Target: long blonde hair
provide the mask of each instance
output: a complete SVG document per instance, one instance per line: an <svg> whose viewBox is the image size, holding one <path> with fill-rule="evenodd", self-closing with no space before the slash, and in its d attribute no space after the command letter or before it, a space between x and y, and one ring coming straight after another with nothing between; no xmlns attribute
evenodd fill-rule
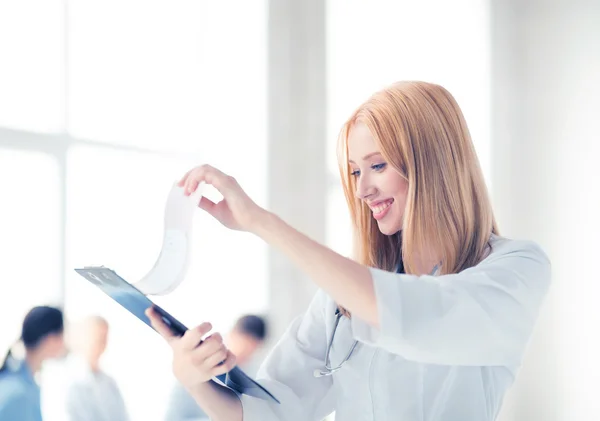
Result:
<svg viewBox="0 0 600 421"><path fill-rule="evenodd" d="M489 240L492 233L499 234L484 179L465 119L454 97L441 86L429 83L406 81L396 83L374 94L356 110L342 128L338 145L338 159L341 178L353 225L355 257L362 264L391 271L401 262L406 273L416 273L415 256L430 255L442 259L438 274L456 273L480 263L489 250ZM348 133L357 121L367 126L388 165L403 175L408 180L408 191L402 231L390 236L381 233L367 205L355 196L356 185L348 163Z"/></svg>

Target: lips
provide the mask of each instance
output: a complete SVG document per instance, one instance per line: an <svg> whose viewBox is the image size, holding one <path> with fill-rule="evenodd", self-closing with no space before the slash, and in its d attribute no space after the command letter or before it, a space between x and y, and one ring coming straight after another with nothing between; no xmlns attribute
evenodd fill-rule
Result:
<svg viewBox="0 0 600 421"><path fill-rule="evenodd" d="M371 204L370 207L372 211L373 215L374 218L378 220L383 218L388 212L392 203L393 203L394 199L387 199L389 200L379 201Z"/></svg>
<svg viewBox="0 0 600 421"><path fill-rule="evenodd" d="M370 205L371 210L372 208L373 213L380 213L384 211L386 209L392 204L394 200L393 199L389 199L387 200L378 202L374 205Z"/></svg>

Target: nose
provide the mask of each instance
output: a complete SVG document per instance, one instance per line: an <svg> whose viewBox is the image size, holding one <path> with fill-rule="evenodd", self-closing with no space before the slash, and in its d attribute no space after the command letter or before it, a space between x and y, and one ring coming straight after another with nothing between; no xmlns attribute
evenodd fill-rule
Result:
<svg viewBox="0 0 600 421"><path fill-rule="evenodd" d="M372 197L376 193L376 189L374 185L370 182L368 177L364 176L360 176L356 181L356 188L355 195L358 199L365 200L370 197Z"/></svg>

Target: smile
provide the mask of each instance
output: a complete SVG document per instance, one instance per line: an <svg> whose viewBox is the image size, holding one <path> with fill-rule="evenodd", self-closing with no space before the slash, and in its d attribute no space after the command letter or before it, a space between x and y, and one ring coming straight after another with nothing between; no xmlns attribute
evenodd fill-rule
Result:
<svg viewBox="0 0 600 421"><path fill-rule="evenodd" d="M382 219L388 212L392 203L393 203L394 199L390 199L385 201L380 202L375 206L371 206L371 209L373 213L373 217L377 220Z"/></svg>

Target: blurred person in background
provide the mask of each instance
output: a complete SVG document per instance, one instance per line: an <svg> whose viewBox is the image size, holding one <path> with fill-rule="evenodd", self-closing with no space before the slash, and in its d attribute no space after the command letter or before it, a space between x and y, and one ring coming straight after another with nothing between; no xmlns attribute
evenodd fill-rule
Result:
<svg viewBox="0 0 600 421"><path fill-rule="evenodd" d="M48 391L48 396L44 398L43 413L45 421L126 421L130 419L124 400L115 380L101 369L101 359L107 347L109 331L109 324L104 318L95 315L90 316L75 324L69 330L70 355L58 367L54 367L52 373L44 380L44 390Z"/></svg>
<svg viewBox="0 0 600 421"><path fill-rule="evenodd" d="M257 315L247 315L238 319L233 328L224 340L228 347L236 356L237 363L249 376L254 376L256 370L255 365L259 362L255 360L257 352L263 344L266 338L266 323L264 319ZM165 421L204 421L209 419L207 415L203 412L194 399L178 381L174 386L171 393L165 418Z"/></svg>
<svg viewBox="0 0 600 421"><path fill-rule="evenodd" d="M342 256L294 229L276 215L258 206L232 177L206 164L185 173L180 183L190 195L202 182L214 186L224 198L217 204L204 197L198 205L228 228L250 232L281 252L299 267L319 288L306 312L294 320L262 364L256 379L279 400L281 404L238 393L211 381L213 376L228 372L235 364L235 357L215 332L199 343L213 328L208 322L190 330L182 337L174 336L155 311L147 311L153 325L173 350L173 373L213 421L318 421L335 411L335 421L495 421L505 396L518 373L551 280L551 266L547 255L535 242L500 236L479 162L463 114L453 96L444 88L435 84L409 81L396 83L376 93L359 106L342 127L339 145L340 173L354 230L355 248L353 259ZM310 160L303 164L310 171Z"/></svg>
<svg viewBox="0 0 600 421"><path fill-rule="evenodd" d="M24 358L18 359L10 349L0 369L0 421L41 421L41 391L36 378L46 360L61 358L65 353L65 348L63 335L64 329L63 313L60 309L47 306L39 306L33 308L27 313L22 324L21 341L25 350Z"/></svg>

